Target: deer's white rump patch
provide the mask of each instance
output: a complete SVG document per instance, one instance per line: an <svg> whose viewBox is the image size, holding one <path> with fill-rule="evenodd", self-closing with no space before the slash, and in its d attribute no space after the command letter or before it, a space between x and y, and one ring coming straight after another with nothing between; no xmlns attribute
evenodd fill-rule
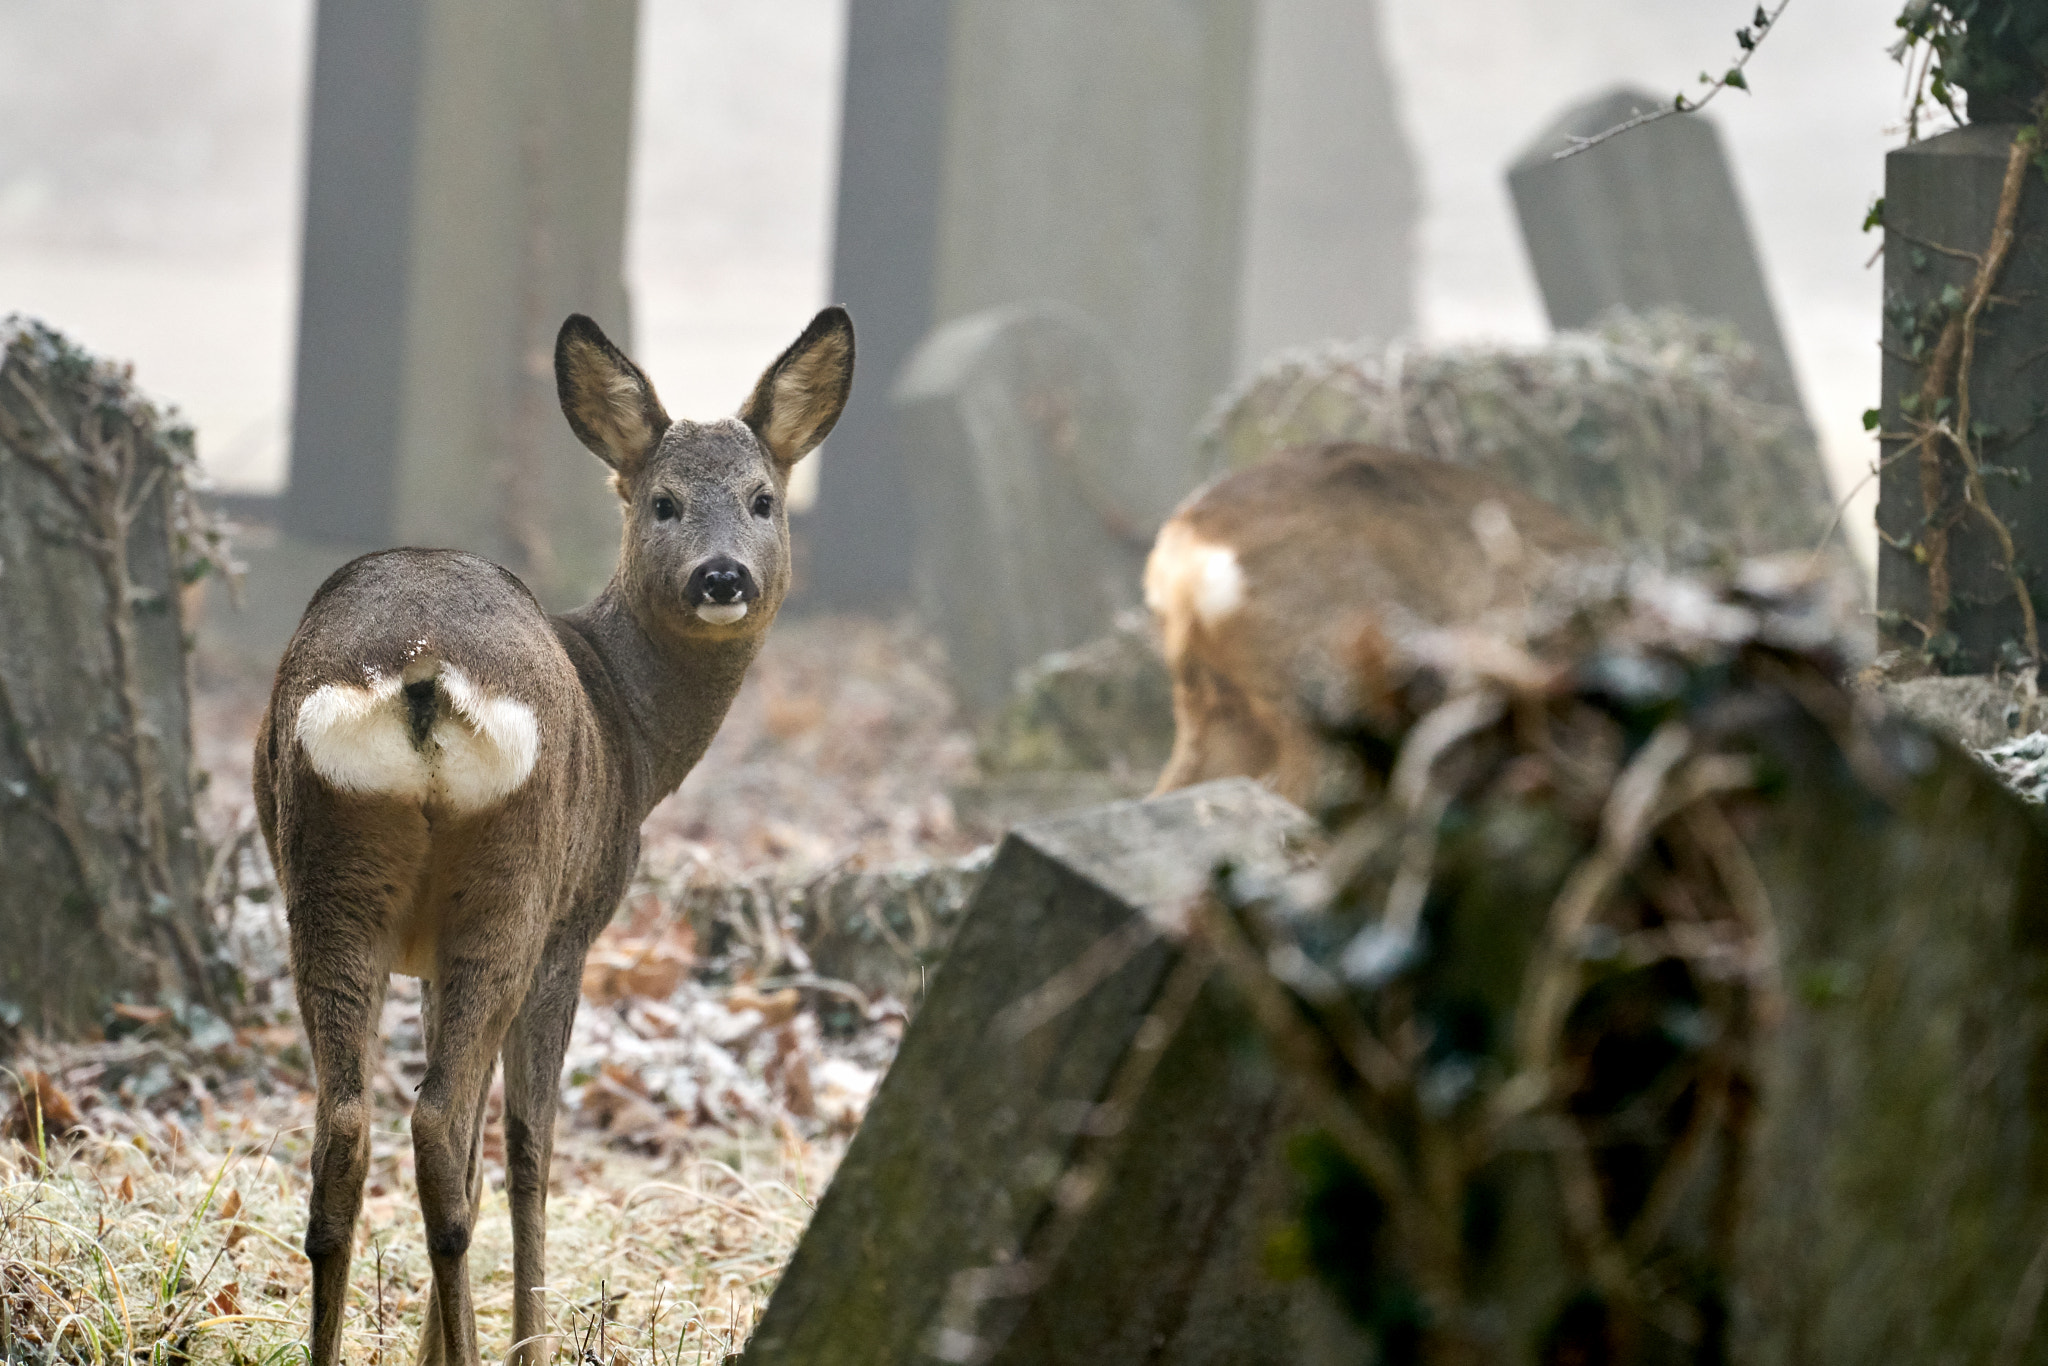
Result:
<svg viewBox="0 0 2048 1366"><path fill-rule="evenodd" d="M1162 531L1146 565L1144 585L1146 605L1163 619L1190 614L1204 625L1214 625L1234 614L1245 600L1245 577L1235 550L1227 545L1202 541L1181 523L1169 523Z"/></svg>
<svg viewBox="0 0 2048 1366"><path fill-rule="evenodd" d="M486 694L457 667L443 663L435 675L441 706L424 742L415 746L401 678L374 676L367 685L332 683L318 688L300 704L296 725L297 742L320 777L340 791L443 805L464 813L486 809L504 800L530 776L539 752L538 724L532 708L517 699Z"/></svg>
<svg viewBox="0 0 2048 1366"><path fill-rule="evenodd" d="M537 758L539 737L536 718L530 706L513 698L490 696L474 685L458 668L444 664L438 679L455 715L437 720L428 743L438 749L438 783L449 804L461 811L480 810L498 803L519 787L532 772Z"/></svg>

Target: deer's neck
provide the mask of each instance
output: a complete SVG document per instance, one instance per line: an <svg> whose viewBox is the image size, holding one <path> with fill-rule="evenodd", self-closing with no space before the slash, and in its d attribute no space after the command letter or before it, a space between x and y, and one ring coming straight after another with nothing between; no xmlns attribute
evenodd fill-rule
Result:
<svg viewBox="0 0 2048 1366"><path fill-rule="evenodd" d="M562 620L587 641L609 674L629 751L630 787L636 799L637 821L677 787L706 751L761 644L759 635L717 642L685 642L656 636L644 629L620 598L616 583L590 604L566 615Z"/></svg>

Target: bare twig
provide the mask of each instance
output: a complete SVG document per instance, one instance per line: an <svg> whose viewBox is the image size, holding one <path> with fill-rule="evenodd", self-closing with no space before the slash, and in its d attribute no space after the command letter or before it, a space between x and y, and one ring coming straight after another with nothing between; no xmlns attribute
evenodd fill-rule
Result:
<svg viewBox="0 0 2048 1366"><path fill-rule="evenodd" d="M1718 78L1701 77L1709 90L1697 99L1690 99L1682 92L1676 95L1671 104L1658 109L1640 112L1629 119L1591 136L1567 135L1569 145L1551 156L1553 160L1568 159L1636 128L1679 114L1698 112L1729 86L1747 90L1745 68L1792 0L1779 0L1777 6L1767 14L1760 6L1751 25L1738 31L1738 42L1742 49L1734 64Z"/></svg>

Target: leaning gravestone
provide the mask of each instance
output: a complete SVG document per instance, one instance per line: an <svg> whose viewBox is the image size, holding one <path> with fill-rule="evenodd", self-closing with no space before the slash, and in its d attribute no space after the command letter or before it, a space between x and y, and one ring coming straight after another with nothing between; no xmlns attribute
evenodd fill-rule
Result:
<svg viewBox="0 0 2048 1366"><path fill-rule="evenodd" d="M930 1360L1002 1363L1292 1363L1349 1335L1306 1283L1275 1284L1261 1270L1268 1216L1284 1206L1286 1178L1278 1151L1296 1113L1294 1099L1257 1052L1233 1046L1248 1028L1232 996L1175 947L1175 931L1217 860L1282 874L1302 859L1311 828L1301 812L1241 778L1192 788L1149 802L1116 804L1024 826L1005 840L881 1087L743 1357L748 1366L879 1366Z"/></svg>
<svg viewBox="0 0 2048 1366"><path fill-rule="evenodd" d="M337 563L353 550L414 543L472 550L515 569L544 600L565 605L602 586L616 553L617 505L557 416L550 357L556 329L571 312L594 314L615 338L629 331L622 272L637 7L631 0L530 0L484 5L443 0L389 7L324 0L317 10L290 479L281 507L282 530L300 540L337 548L323 553ZM324 552L286 547L280 559Z"/></svg>
<svg viewBox="0 0 2048 1366"><path fill-rule="evenodd" d="M914 354L893 393L916 524L914 583L917 601L947 648L962 704L981 717L1007 700L1017 671L1051 651L1078 645L1107 629L1119 610L1138 606L1143 557L1153 532L1183 492L1179 471L1142 460L1133 449L1132 403L1115 357L1088 319L1063 304L1037 304L988 311L957 320L935 331Z"/></svg>
<svg viewBox="0 0 2048 1366"><path fill-rule="evenodd" d="M1508 177L1525 243L1553 327L1583 330L1611 311L1671 308L1733 324L1766 364L1781 401L1797 406L1797 385L1718 131L1703 115L1689 114L1660 119L1564 160L1555 159L1574 137L1590 137L1664 103L1661 98L1623 88L1573 107L1548 125L1510 167Z"/></svg>
<svg viewBox="0 0 2048 1366"><path fill-rule="evenodd" d="M211 930L200 901L204 861L194 820L193 759L182 591L211 568L226 568L225 540L196 505L190 486L198 471L190 431L167 420L135 392L124 370L88 356L45 327L9 318L0 328L0 747L0 1038L15 1026L61 1035L97 1030L112 1003L127 996L174 1005L218 1004Z"/></svg>

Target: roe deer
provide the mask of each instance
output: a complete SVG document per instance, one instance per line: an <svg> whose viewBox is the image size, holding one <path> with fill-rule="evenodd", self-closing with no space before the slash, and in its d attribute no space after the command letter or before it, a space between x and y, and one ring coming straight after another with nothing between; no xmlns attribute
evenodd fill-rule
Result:
<svg viewBox="0 0 2048 1366"><path fill-rule="evenodd" d="M1159 531L1144 574L1145 601L1159 620L1173 689L1175 743L1155 793L1236 774L1261 779L1291 801L1308 806L1322 782L1324 748L1303 706L1303 668L1345 653L1363 626L1386 632L1459 623L1514 598L1544 558L1594 551L1600 543L1547 503L1474 470L1361 445L1336 444L1287 454L1208 484L1181 505Z"/></svg>
<svg viewBox="0 0 2048 1366"><path fill-rule="evenodd" d="M788 589L791 569L784 498L792 466L834 426L851 386L855 339L845 311L828 307L764 373L735 419L671 422L643 372L582 315L564 322L553 357L561 406L576 436L608 465L625 514L616 575L590 605L550 617L513 574L470 554L406 548L362 557L336 572L315 594L281 661L254 755L258 814L284 893L296 990L318 1075L307 1252L312 1264L312 1366L337 1363L354 1233L369 1156L371 1056L389 973L421 977L428 1063L411 1122L433 1285L418 1359L476 1366L479 1351L465 1259L479 1205L482 1116L497 1055L504 1060L506 1173L514 1235L514 1341L542 1334L544 1209L561 1070L587 947L615 910L637 858L641 820L705 752Z"/></svg>

